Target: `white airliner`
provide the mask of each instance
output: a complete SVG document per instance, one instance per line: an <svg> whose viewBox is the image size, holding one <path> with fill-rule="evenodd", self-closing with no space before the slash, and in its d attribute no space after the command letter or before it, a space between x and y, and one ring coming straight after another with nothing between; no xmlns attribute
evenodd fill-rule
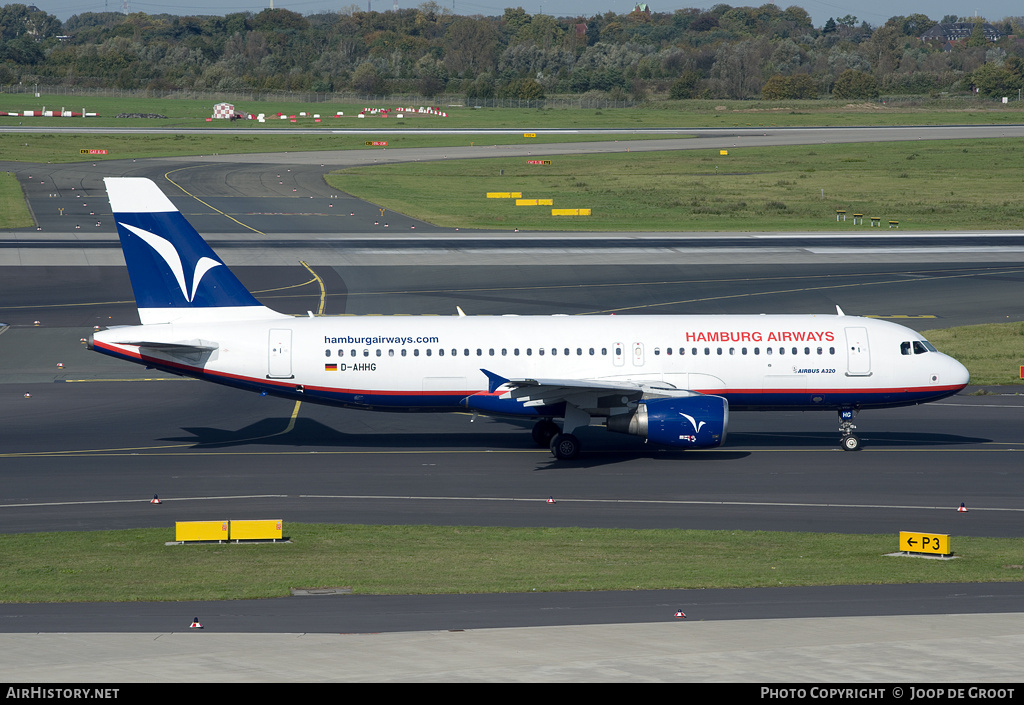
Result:
<svg viewBox="0 0 1024 705"><path fill-rule="evenodd" d="M108 328L91 336L88 347L98 352L157 369L260 393L329 405L377 411L474 411L485 415L536 418L533 439L560 459L576 458L581 447L574 430L603 422L608 431L637 435L657 443L684 449L719 447L725 440L730 410L838 410L842 448L856 451L861 441L852 433L854 413L862 409L915 405L948 397L968 385L968 370L958 362L938 351L917 332L886 321L839 315L473 316L419 317L292 317L264 307L250 294L152 181L140 178L106 178L106 186L143 325Z"/></svg>

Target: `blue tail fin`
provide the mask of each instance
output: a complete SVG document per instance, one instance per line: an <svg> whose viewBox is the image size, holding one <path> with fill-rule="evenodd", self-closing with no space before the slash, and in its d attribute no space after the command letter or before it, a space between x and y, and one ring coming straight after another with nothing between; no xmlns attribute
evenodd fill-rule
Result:
<svg viewBox="0 0 1024 705"><path fill-rule="evenodd" d="M142 323L270 318L284 317L259 304L152 180L143 178L104 178Z"/></svg>

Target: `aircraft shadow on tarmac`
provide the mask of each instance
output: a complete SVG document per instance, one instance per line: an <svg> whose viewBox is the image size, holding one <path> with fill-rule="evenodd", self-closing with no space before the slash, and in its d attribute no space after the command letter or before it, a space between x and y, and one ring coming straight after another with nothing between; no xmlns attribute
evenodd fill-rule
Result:
<svg viewBox="0 0 1024 705"><path fill-rule="evenodd" d="M161 438L162 441L193 443L195 448L211 449L253 445L318 448L364 448L385 447L392 450L495 448L511 450L537 450L526 428L521 435L504 432L463 434L457 431L449 433L426 432L380 434L346 433L312 419L296 419L293 427L285 433L289 420L285 418L267 418L236 430L207 427L181 427L189 436ZM821 432L784 432L762 433L740 432L730 433L725 448L697 452L646 444L643 439L608 433L595 428L584 432L586 448L577 461L558 461L560 466L579 466L620 462L640 456L663 460L688 460L717 461L742 459L756 449L838 449L838 434ZM916 449L985 444L991 439L943 433L900 432L873 432L862 437L866 448L887 449Z"/></svg>
<svg viewBox="0 0 1024 705"><path fill-rule="evenodd" d="M991 439L943 433L901 432L892 431L858 434L863 442L863 448L905 449L985 444L992 442ZM728 435L727 446L738 446L764 448L792 448L796 449L819 448L830 449L839 447L839 433L813 432L795 432L766 433L732 432Z"/></svg>
<svg viewBox="0 0 1024 705"><path fill-rule="evenodd" d="M458 449L484 448L488 449L539 450L532 442L528 426L519 433L497 432L475 432L470 435L454 430L449 433L425 432L393 433L346 433L312 419L297 419L290 431L284 431L290 421L286 417L264 419L236 430L208 427L182 427L182 431L192 435L160 438L164 442L193 443L195 448L209 449L253 445L314 448L383 448L403 450L453 448ZM635 457L637 453L665 455L683 456L683 450L645 444L642 439L616 434L609 434L596 428L584 432L588 448L594 451L628 454ZM514 425L522 425L512 420L508 421Z"/></svg>

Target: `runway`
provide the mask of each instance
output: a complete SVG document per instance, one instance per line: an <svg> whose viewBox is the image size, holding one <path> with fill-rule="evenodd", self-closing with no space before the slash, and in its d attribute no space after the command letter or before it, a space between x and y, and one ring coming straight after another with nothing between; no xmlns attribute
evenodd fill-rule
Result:
<svg viewBox="0 0 1024 705"><path fill-rule="evenodd" d="M962 536L1020 536L1024 497L1019 460L1024 403L1011 387L919 407L862 413L857 420L865 451L839 452L836 418L828 413L735 414L726 448L699 454L657 450L631 438L593 430L580 460L560 465L532 446L526 426L465 416L376 415L286 402L188 381L148 378L145 371L87 352L79 342L94 326L137 322L131 291L108 224L82 236L54 220L38 235L5 232L0 243L0 320L12 325L0 335L0 403L4 489L0 505L0 532L171 526L176 519L220 518L224 513L273 514L301 522L732 529L880 533L922 529ZM365 223L375 215L371 204L350 204L358 216L337 216L328 232L360 235L357 243L324 239L324 215L288 216L270 196L261 212L244 203L262 183L242 161L186 172L205 175L189 189L213 208L200 217L243 283L272 308L301 315L323 303L325 314L452 315L457 305L474 315L523 314L834 312L889 317L917 329L1024 319L1019 234L990 234L982 247L1004 247L997 257L983 248L966 257L962 242L933 235L926 255L915 257L912 239L898 256L879 253L875 242L844 255L834 240L820 253L811 234L786 240L705 234L700 269L657 260L668 245L681 261L695 246L685 238L640 244L658 251L623 256L622 242L589 242L580 263L571 238L523 252L505 253L486 236L459 243L453 234L417 227L417 248L438 258L408 257L409 242L382 247ZM748 633L778 634L768 619L997 612L973 643L978 654L1014 647L1020 632L992 626L1018 624L1020 581L1013 573L1005 585L819 589L791 593L742 589L721 594L527 595L355 600L299 615L300 598L214 606L0 606L0 632L90 631L116 613L128 632L169 634L186 628L193 608L236 616L210 623L211 632L314 631L346 632L419 630L440 635L451 629L517 629L531 625L580 625L576 643L595 647L607 633L584 624L655 623L654 633L623 626L614 633L627 640L694 623L671 624L676 601L692 605L693 620L736 622ZM521 671L466 659L437 679L516 679L531 671L558 679L673 679L693 672L680 667L680 655L656 668L657 654L685 654L673 632L650 638L645 665L624 653L588 656L572 667L541 670L532 659ZM857 651L844 635L835 653L858 656L833 677L879 679L883 660L913 642L924 648L937 623L910 620L895 651ZM774 679L780 662L734 644L726 652L754 667L706 666L707 680ZM95 173L81 165L47 171L69 203L70 183L80 183L100 210ZM796 630L792 648L812 649L819 630L851 634L864 627L845 622L851 632L803 620L777 628ZM994 657L962 668L962 676L985 681L1021 675ZM527 633L508 631L492 653L538 647ZM127 173L168 173L170 163L117 164ZM292 180L313 192L317 167L306 164ZM403 680L365 666L348 679ZM74 658L57 656L63 673L75 680ZM35 212L54 198L27 190ZM299 253L324 284L324 292L297 260ZM29 237L53 237L48 247L29 246ZM548 258L556 243L572 263ZM195 200L182 194L176 200L200 213ZM413 669L408 679L430 679L428 672ZM296 221L295 235L261 235L280 232ZM147 504L157 492L165 504Z"/></svg>

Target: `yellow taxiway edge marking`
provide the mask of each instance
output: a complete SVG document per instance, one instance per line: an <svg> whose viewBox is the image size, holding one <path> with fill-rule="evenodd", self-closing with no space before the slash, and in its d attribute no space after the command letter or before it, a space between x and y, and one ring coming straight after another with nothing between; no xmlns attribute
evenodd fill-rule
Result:
<svg viewBox="0 0 1024 705"><path fill-rule="evenodd" d="M198 168L197 166L180 168L164 173L164 178L187 195L197 201L241 226L254 232L261 235L266 234L246 224L229 215L207 203L178 184L170 176L170 174L187 169Z"/></svg>
<svg viewBox="0 0 1024 705"><path fill-rule="evenodd" d="M86 379L76 379L54 380L58 382L69 383L109 382L129 382L152 381L188 381L190 382L199 381L192 378L180 377L173 377L171 378L108 378Z"/></svg>
<svg viewBox="0 0 1024 705"><path fill-rule="evenodd" d="M323 281L309 265L305 261L300 261L300 264L306 268L312 275L319 286L320 290L320 300L317 315L323 315L325 307L326 289Z"/></svg>
<svg viewBox="0 0 1024 705"><path fill-rule="evenodd" d="M235 456L266 455L285 456L302 455L306 456L317 455L334 456L343 455L446 455L489 454L550 454L548 450L504 450L486 449L464 450L396 450L392 449L333 451L311 450L276 451L218 451L184 450L169 452L159 452L164 448L195 448L203 444L185 444L177 446L152 447L155 452L139 453L152 448L54 451L44 451L0 454L0 458L79 457L123 457L127 455L166 456ZM945 452L978 453L1016 453L1024 450L1023 446L1019 448L926 448L863 449L859 453L922 453ZM745 454L766 453L822 453L845 452L838 448L800 449L736 449L694 450L684 451L688 456L697 453L741 453ZM289 429L260 438L268 438L286 433L292 428L290 423ZM619 454L615 452L591 454L600 455ZM247 441L261 439L241 439ZM676 451L681 456L683 451Z"/></svg>
<svg viewBox="0 0 1024 705"><path fill-rule="evenodd" d="M57 451L42 451L0 454L0 457L14 458L19 457L60 457L88 455L89 457L110 456L118 456L127 454L136 454L140 451L159 450L178 448L193 448L204 445L200 444L182 444L159 446L122 448L88 449ZM282 431L255 438L241 439L236 442L249 442L284 435L293 430L300 410L301 401L296 401L287 425ZM172 453L145 453L145 455L169 455ZM252 453L237 453L241 455L247 455ZM199 454L212 454L198 451ZM180 452L172 455L181 454Z"/></svg>
<svg viewBox="0 0 1024 705"><path fill-rule="evenodd" d="M723 300L750 298L773 295L799 293L865 287L872 287L885 284L902 284L975 277L984 275L989 273L968 273L936 276L923 276L917 279L893 279L881 281L848 283L816 286L777 290L715 296L692 299L644 304L586 312L581 312L573 315L594 315L615 313L632 310L647 309L674 305Z"/></svg>

